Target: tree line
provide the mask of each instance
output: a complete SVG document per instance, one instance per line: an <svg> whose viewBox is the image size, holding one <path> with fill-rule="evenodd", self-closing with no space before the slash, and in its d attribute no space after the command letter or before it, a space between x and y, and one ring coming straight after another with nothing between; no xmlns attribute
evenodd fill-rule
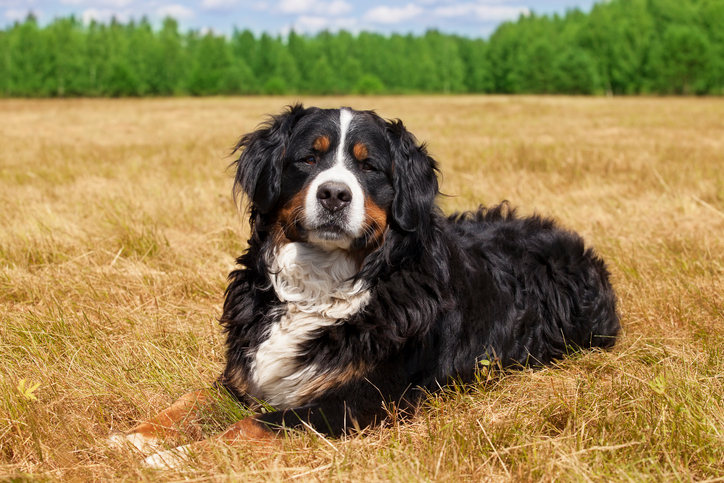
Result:
<svg viewBox="0 0 724 483"><path fill-rule="evenodd" d="M564 15L525 15L500 25L488 39L448 35L433 30L421 35L383 35L375 33L323 32L313 36L291 33L287 36L255 35L250 30L236 30L229 36L197 31L180 32L176 21L168 17L156 30L148 20L84 24L74 17L59 18L42 27L33 16L0 31L0 96L10 97L131 96L289 94L472 93L645 94L724 95L724 0L612 0L596 4L589 13L571 9Z"/></svg>

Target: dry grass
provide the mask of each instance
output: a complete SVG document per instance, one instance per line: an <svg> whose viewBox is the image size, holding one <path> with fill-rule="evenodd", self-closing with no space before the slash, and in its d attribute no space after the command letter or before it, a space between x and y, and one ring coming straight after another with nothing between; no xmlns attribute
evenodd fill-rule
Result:
<svg viewBox="0 0 724 483"><path fill-rule="evenodd" d="M609 262L620 299L625 331L613 352L578 355L550 369L505 375L472 388L436 395L410 424L397 424L345 439L328 441L307 433L290 436L277 453L254 447L223 449L178 471L160 472L143 469L136 454L108 449L103 439L111 429L126 429L187 391L208 385L220 371L224 343L217 324L226 276L247 235L231 199L228 150L236 139L289 100L280 98L136 100L0 101L0 367L0 480L274 481L282 480L405 481L608 481L713 480L724 474L724 99L592 99L517 97L306 98L306 104L376 108L385 117L401 117L442 163L446 211L508 199L524 211L553 215L585 236ZM213 415L217 425L238 417L239 409ZM25 394L17 388L25 378Z"/></svg>

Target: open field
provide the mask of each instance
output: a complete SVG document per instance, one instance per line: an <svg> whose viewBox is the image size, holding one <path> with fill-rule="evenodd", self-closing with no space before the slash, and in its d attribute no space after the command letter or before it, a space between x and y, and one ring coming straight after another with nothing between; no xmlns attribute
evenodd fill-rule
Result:
<svg viewBox="0 0 724 483"><path fill-rule="evenodd" d="M467 209L508 199L523 212L552 215L587 238L608 261L619 297L624 333L613 352L580 354L549 369L504 375L474 387L434 396L411 424L396 424L339 440L326 440L311 434L292 434L276 452L256 447L225 448L178 471L158 472L143 468L134 452L108 449L103 440L111 429L121 430L163 408L181 394L211 384L222 366L223 339L217 324L226 277L249 232L232 200L229 150L240 134L253 130L266 113L279 111L290 98L118 100L0 101L0 479L84 481L101 480L160 481L386 481L724 481L724 99L622 99L534 97L363 97L305 99L306 104L376 108L383 117L400 117L442 164L445 211ZM244 412L238 409L219 410L208 423L219 428Z"/></svg>

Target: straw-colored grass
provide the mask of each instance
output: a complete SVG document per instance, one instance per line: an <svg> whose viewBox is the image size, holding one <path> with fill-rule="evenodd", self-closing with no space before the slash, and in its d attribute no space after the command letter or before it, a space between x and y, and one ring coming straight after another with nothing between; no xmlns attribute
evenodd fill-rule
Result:
<svg viewBox="0 0 724 483"><path fill-rule="evenodd" d="M110 430L124 430L168 405L176 396L211 384L223 365L223 338L217 323L227 276L249 233L232 200L228 152L239 136L254 129L266 113L278 112L289 98L128 100L0 100L0 479L24 480L239 481L319 480L332 481L659 481L724 480L724 99L625 99L530 97L377 97L305 99L306 104L375 108L385 117L400 117L442 163L445 211L467 209L508 199L524 213L550 214L582 234L609 263L620 302L624 332L617 347L610 352L580 354L544 370L519 372L433 396L414 419L334 441L303 433L290 435L276 451L249 445L203 454L181 469L163 472L143 468L136 453L108 448L104 439ZM230 406L211 415L211 425L221 426L244 413Z"/></svg>

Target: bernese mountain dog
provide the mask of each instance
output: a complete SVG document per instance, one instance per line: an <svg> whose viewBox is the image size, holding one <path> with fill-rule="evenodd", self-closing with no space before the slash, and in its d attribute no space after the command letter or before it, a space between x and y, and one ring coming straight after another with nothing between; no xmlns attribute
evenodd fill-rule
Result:
<svg viewBox="0 0 724 483"><path fill-rule="evenodd" d="M386 121L370 110L308 108L294 104L237 142L235 189L248 199L252 235L226 290L221 323L226 334L226 367L213 389L188 393L161 414L112 439L128 441L145 452L157 451L161 442L180 436L196 441L205 438L197 421L218 390L225 390L246 406L267 409L236 423L215 438L224 442L270 440L289 428L307 428L325 435L339 435L381 423L391 410L411 415L423 396L450 383L473 383L482 364L511 368L545 365L578 349L613 347L620 328L615 297L604 262L574 233L541 216L520 217L506 204L445 217L436 204L438 193L437 163L399 120ZM205 443L201 442L150 455L145 462L156 467L171 466Z"/></svg>

